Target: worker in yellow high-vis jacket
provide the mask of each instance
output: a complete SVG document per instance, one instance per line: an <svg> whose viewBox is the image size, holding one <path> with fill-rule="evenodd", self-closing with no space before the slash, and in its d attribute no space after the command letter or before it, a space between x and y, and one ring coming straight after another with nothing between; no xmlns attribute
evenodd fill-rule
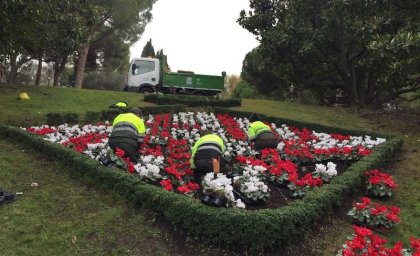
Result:
<svg viewBox="0 0 420 256"><path fill-rule="evenodd" d="M203 131L199 140L194 144L190 160L190 165L194 172L194 181L201 185L201 176L205 174L210 172L214 172L213 165L214 160L218 160L219 164L224 165L224 161L222 161L222 156L225 149L224 143L222 139L218 135L212 134L208 131ZM224 168L220 165L220 169Z"/></svg>
<svg viewBox="0 0 420 256"><path fill-rule="evenodd" d="M138 154L138 150L144 139L145 133L145 126L143 121L141 118L141 111L138 109L134 109L129 113L124 113L119 115L114 119L113 124L113 129L108 142L111 148L115 152L117 147L125 152L125 157L129 157L133 163L137 163L139 158Z"/></svg>
<svg viewBox="0 0 420 256"><path fill-rule="evenodd" d="M122 101L118 101L118 102L109 106L109 108L114 108L123 109L128 108L128 104L126 102Z"/></svg>
<svg viewBox="0 0 420 256"><path fill-rule="evenodd" d="M251 142L254 142L254 149L258 151L265 148L277 148L279 142L278 140L268 125L265 124L259 120L259 116L255 114L253 114L249 119L251 123L248 130L248 137Z"/></svg>

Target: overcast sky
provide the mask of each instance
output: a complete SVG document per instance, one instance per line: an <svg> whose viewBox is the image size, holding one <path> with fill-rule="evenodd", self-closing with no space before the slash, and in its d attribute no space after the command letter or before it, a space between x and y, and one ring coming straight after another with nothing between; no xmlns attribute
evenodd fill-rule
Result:
<svg viewBox="0 0 420 256"><path fill-rule="evenodd" d="M200 74L220 75L223 70L230 74L240 74L244 57L248 52L258 45L255 37L236 22L242 9L249 10L249 0L158 0L154 5L152 10L153 18L146 28L140 40L131 47L131 59L140 56L146 42L151 38L155 51L162 49L168 57L168 62L172 71L187 70Z"/></svg>

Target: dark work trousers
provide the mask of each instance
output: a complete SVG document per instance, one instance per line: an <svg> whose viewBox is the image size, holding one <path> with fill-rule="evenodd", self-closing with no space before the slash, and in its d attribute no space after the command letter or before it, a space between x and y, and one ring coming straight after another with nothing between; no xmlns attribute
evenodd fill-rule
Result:
<svg viewBox="0 0 420 256"><path fill-rule="evenodd" d="M196 169L194 169L194 181L199 184L201 185L201 178L202 176L208 174L206 173L214 172L213 167L212 159L194 159L194 164L195 162ZM222 161L220 161L220 171L221 173L225 166L225 163L222 159Z"/></svg>
<svg viewBox="0 0 420 256"><path fill-rule="evenodd" d="M272 132L265 132L260 134L255 138L254 149L257 151L259 151L265 148L277 148L279 142L275 136Z"/></svg>
<svg viewBox="0 0 420 256"><path fill-rule="evenodd" d="M116 137L118 138L112 138L112 136L109 140L109 145L114 152L115 153L117 147L124 151L125 153L124 157L129 157L130 161L136 164L138 161L139 156L138 152L137 141L135 140L132 141L126 138L122 138Z"/></svg>

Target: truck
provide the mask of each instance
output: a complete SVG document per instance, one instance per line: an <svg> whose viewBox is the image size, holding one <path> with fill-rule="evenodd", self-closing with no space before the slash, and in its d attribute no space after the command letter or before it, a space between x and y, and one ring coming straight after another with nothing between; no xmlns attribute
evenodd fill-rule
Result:
<svg viewBox="0 0 420 256"><path fill-rule="evenodd" d="M165 54L160 59L154 58L134 58L131 62L126 78L126 82L123 89L124 91L144 93L180 94L206 96L213 96L221 93L224 89L224 79L227 73L223 72L221 76L199 74L189 71L170 72L167 67Z"/></svg>

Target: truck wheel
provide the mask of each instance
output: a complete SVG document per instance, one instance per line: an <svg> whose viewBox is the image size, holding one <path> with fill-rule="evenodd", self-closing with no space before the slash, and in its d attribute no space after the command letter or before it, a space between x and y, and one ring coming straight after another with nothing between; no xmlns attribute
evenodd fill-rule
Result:
<svg viewBox="0 0 420 256"><path fill-rule="evenodd" d="M145 94L153 93L153 90L152 89L147 87L144 87L140 89L139 92Z"/></svg>

